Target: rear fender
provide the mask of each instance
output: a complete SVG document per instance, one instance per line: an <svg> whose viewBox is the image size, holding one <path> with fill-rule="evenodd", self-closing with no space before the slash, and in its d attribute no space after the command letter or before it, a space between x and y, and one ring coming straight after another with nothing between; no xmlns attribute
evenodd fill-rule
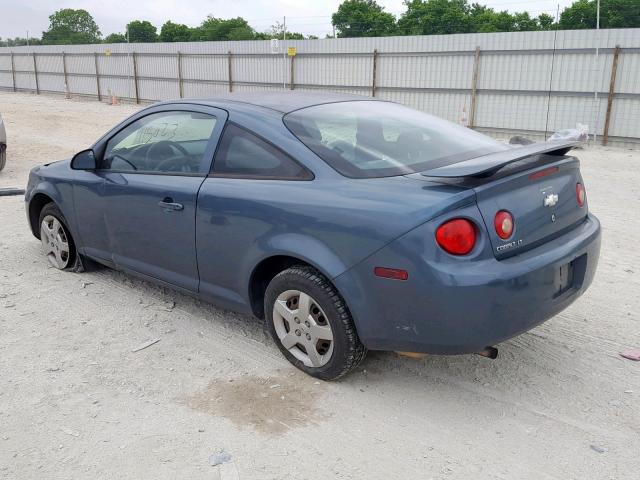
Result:
<svg viewBox="0 0 640 480"><path fill-rule="evenodd" d="M486 260L495 261L487 235L483 220L477 205L473 204L441 215L413 229L367 258L335 279L335 285L349 301L349 307L354 319L359 336L368 349L388 349L385 338L401 339L403 345L409 345L420 337L422 329L416 319L415 304L437 306L444 300L440 298L442 285L455 285L464 288L456 273L464 267L468 278L484 275ZM469 255L462 256L450 255L439 247L435 239L435 232L440 225L453 218L466 218L473 222L477 230L476 245ZM408 281L391 280L374 276L375 267L383 267L406 270L408 274ZM418 313L421 321L429 321L432 311L427 308ZM456 302L464 302L465 298L458 298Z"/></svg>
<svg viewBox="0 0 640 480"><path fill-rule="evenodd" d="M286 233L271 237L259 246L259 250L253 255L248 256L245 267L242 271L247 273L244 283L248 286L249 285L251 273L255 267L257 265L267 258L280 255L294 257L316 268L329 279L333 279L342 273L347 270L348 266L328 247L323 243L312 237L294 233Z"/></svg>

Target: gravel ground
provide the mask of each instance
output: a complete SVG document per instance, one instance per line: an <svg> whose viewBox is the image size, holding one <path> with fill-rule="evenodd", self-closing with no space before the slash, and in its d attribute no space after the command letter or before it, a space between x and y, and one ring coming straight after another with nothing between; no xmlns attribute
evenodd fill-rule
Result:
<svg viewBox="0 0 640 480"><path fill-rule="evenodd" d="M325 479L329 478L540 479L637 479L640 471L640 363L620 358L618 352L640 345L640 153L610 148L578 150L592 211L601 218L604 230L600 268L592 288L572 307L532 331L500 345L500 357L494 361L474 355L414 360L372 351L358 370L338 383L321 383L298 372L281 357L260 321L223 310L108 269L78 275L50 269L26 223L22 197L0 197L0 478L54 478ZM87 146L112 125L133 112L135 108L0 91L0 106L9 135L8 166L0 175L0 186L24 186L31 166L66 157ZM230 463L211 467L210 456L220 452L230 453ZM142 351L132 351L155 338L161 340Z"/></svg>

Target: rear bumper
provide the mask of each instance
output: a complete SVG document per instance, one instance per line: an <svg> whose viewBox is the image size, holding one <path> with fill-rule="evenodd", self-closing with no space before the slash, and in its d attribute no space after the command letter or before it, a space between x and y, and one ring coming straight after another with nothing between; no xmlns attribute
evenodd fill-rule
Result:
<svg viewBox="0 0 640 480"><path fill-rule="evenodd" d="M600 225L596 217L589 215L582 224L559 238L519 255L499 261L493 258L462 261L428 248L418 249L418 245L433 235L428 224L410 232L334 280L338 289L342 292L354 317L360 338L369 349L408 351L442 354L472 353L527 331L563 310L579 297L591 285L597 266L600 248ZM405 268L409 273L409 280L405 282L378 278L373 275L374 266ZM573 281L563 290L558 285L559 267L572 263Z"/></svg>

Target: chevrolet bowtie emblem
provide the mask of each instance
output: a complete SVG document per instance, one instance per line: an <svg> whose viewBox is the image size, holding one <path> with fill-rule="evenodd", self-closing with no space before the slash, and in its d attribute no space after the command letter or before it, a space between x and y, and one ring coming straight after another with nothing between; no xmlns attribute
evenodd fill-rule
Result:
<svg viewBox="0 0 640 480"><path fill-rule="evenodd" d="M544 201L544 206L546 207L550 207L555 206L558 202L559 198L557 194L549 194L545 196Z"/></svg>

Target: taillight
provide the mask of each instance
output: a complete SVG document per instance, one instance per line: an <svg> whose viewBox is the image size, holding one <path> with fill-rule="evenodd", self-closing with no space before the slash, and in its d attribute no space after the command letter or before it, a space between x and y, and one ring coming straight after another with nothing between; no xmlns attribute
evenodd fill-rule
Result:
<svg viewBox="0 0 640 480"><path fill-rule="evenodd" d="M497 212L494 219L494 224L495 230L498 236L502 239L508 239L512 235L514 227L514 221L512 215L508 211L502 210Z"/></svg>
<svg viewBox="0 0 640 480"><path fill-rule="evenodd" d="M577 202L580 207L583 207L586 199L586 192L584 187L581 183L577 183L576 186L576 198Z"/></svg>
<svg viewBox="0 0 640 480"><path fill-rule="evenodd" d="M458 218L446 222L439 226L436 232L436 240L439 246L447 252L454 255L466 255L472 250L476 242L476 230L474 226L469 220Z"/></svg>

